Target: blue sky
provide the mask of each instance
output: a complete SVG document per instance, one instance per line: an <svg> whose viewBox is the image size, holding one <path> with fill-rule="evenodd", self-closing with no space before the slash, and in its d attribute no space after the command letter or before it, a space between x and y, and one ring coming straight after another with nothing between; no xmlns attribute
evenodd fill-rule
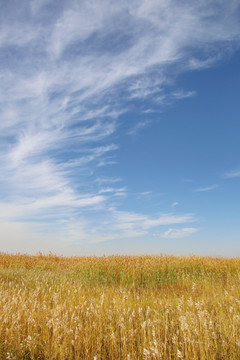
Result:
<svg viewBox="0 0 240 360"><path fill-rule="evenodd" d="M107 1L53 1L44 0L20 1L1 1L0 48L0 250L6 252L36 253L40 251L66 255L152 254L240 256L240 141L239 103L240 85L240 1L173 1L169 0Z"/></svg>

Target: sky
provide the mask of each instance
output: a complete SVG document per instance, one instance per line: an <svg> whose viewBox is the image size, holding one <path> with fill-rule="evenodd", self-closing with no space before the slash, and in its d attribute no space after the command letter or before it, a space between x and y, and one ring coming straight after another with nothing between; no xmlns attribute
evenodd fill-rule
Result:
<svg viewBox="0 0 240 360"><path fill-rule="evenodd" d="M51 252L60 255L131 255L154 254L228 256L240 256L240 107L240 0L180 0L133 0L129 1L97 0L55 0L0 0L0 252L25 253Z"/></svg>

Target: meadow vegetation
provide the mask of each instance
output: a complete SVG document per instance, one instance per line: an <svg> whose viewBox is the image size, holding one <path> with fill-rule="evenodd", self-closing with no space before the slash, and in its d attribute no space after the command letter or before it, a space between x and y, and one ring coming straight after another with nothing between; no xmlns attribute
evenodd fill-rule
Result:
<svg viewBox="0 0 240 360"><path fill-rule="evenodd" d="M141 257L76 257L68 258L51 255L41 255L36 256L0 254L0 359L23 360L28 359L69 360L73 359L110 360L166 359L207 360L215 360L240 359L240 258L233 259L200 257L147 256Z"/></svg>

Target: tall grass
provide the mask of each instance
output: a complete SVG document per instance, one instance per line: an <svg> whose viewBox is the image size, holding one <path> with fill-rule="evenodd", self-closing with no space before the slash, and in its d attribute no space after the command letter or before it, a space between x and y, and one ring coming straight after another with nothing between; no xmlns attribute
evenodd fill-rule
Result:
<svg viewBox="0 0 240 360"><path fill-rule="evenodd" d="M0 254L0 359L14 359L18 360L29 359L54 359L69 360L73 359L112 360L162 359L215 360L240 359L240 259L224 259L220 258L155 256L137 257L91 257L67 258L50 255L46 256L8 255Z"/></svg>

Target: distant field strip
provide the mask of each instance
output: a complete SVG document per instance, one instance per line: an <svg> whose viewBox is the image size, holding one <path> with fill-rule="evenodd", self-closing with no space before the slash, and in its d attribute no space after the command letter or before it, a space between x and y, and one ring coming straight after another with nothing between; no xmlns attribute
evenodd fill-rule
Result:
<svg viewBox="0 0 240 360"><path fill-rule="evenodd" d="M0 254L0 359L31 360L70 360L74 359L85 360L129 360L156 359L217 360L240 359L240 258L230 259L219 258L158 256L128 257L115 256L111 257L80 257L68 258L51 255L43 256L12 255Z"/></svg>

